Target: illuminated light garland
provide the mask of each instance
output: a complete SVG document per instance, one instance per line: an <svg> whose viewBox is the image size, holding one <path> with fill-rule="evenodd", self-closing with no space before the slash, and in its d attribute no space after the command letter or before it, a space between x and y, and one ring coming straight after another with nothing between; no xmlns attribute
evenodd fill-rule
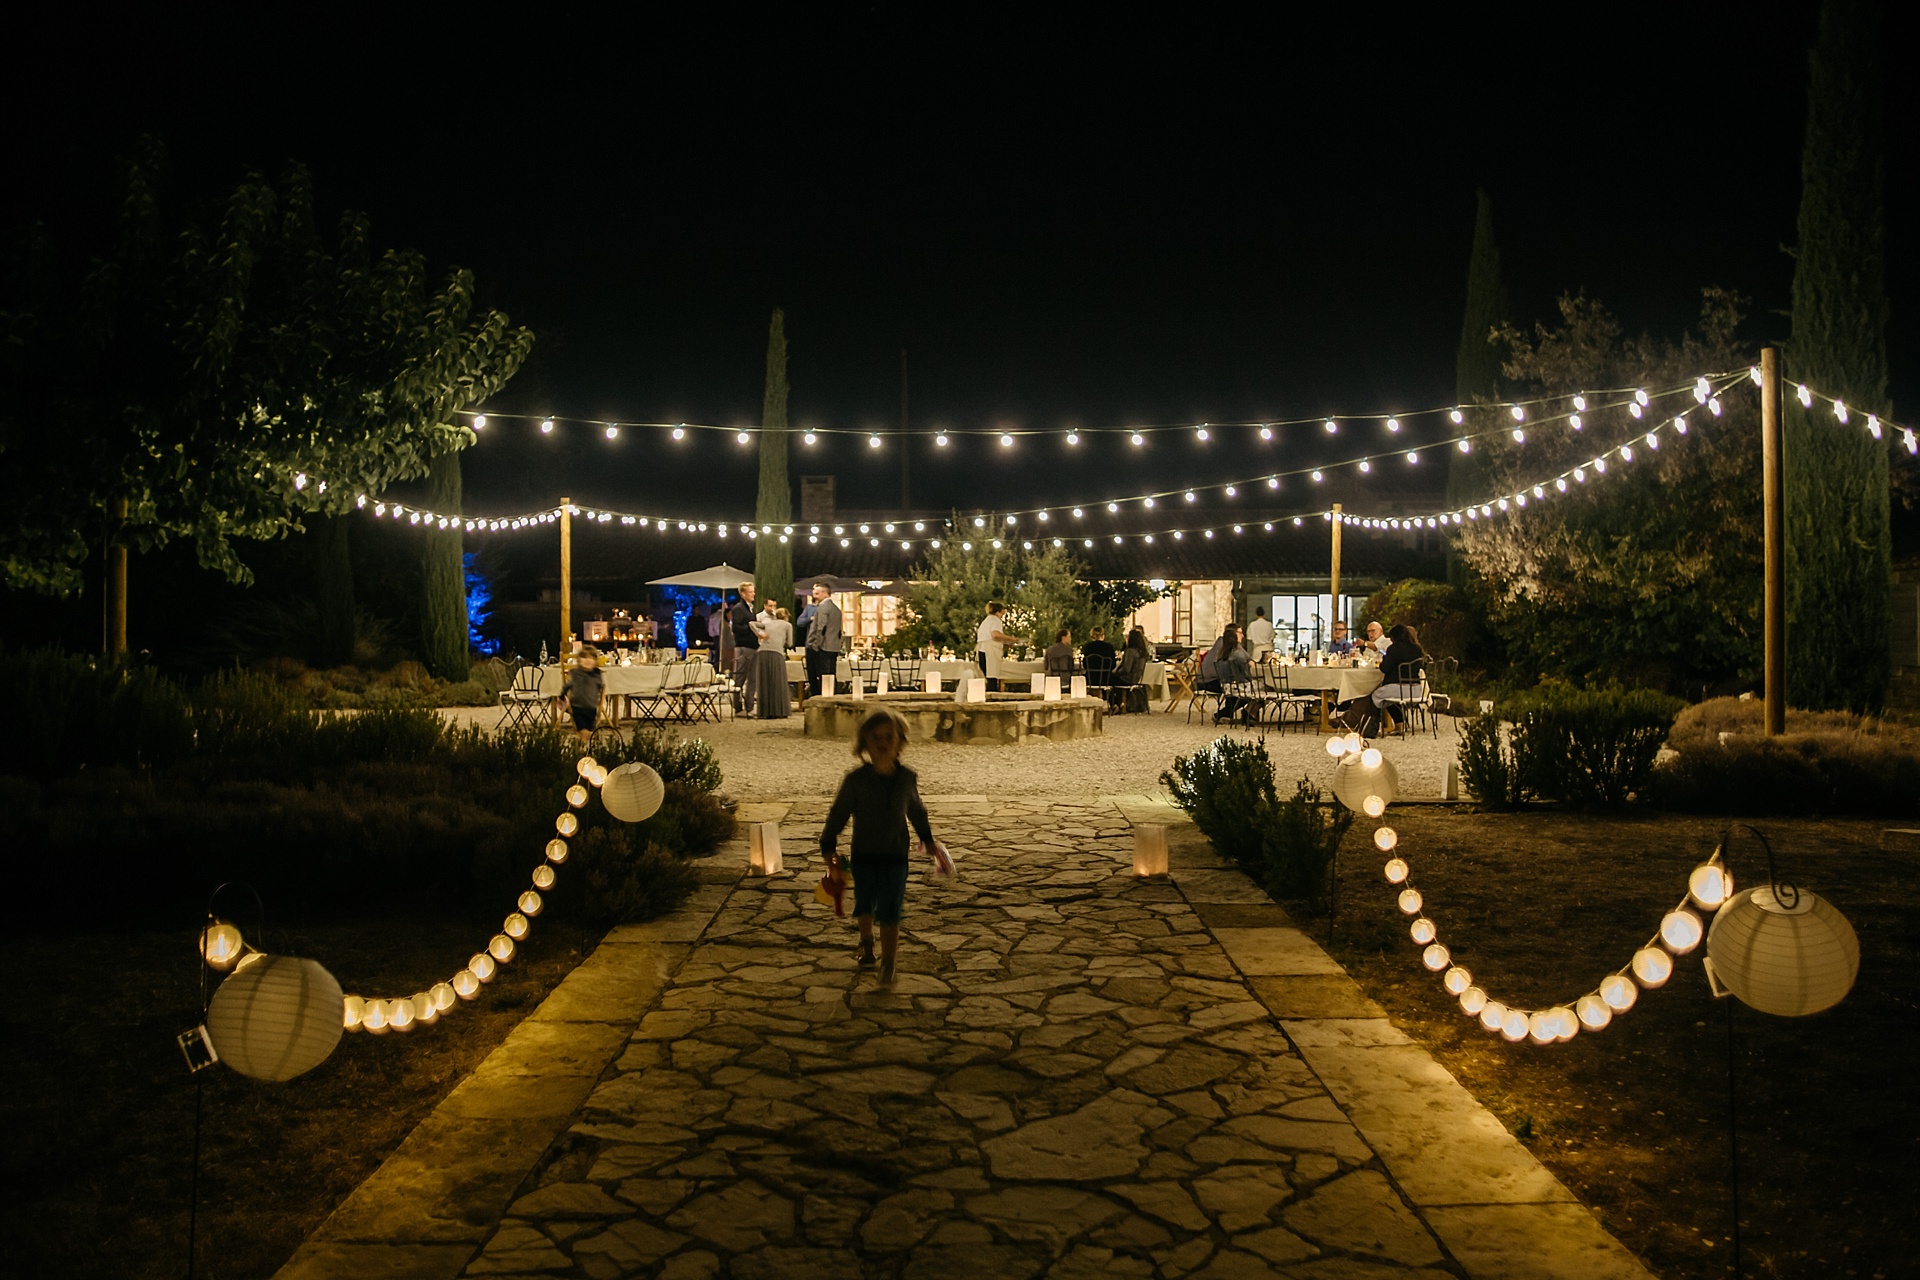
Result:
<svg viewBox="0 0 1920 1280"><path fill-rule="evenodd" d="M1690 873L1686 892L1675 907L1663 915L1656 933L1620 968L1604 976L1593 990L1570 1001L1531 1010L1495 999L1439 940L1438 925L1426 914L1428 902L1412 881L1412 866L1399 850L1399 836L1391 826L1381 825L1372 837L1378 851L1391 855L1382 867L1385 880L1396 890L1398 910L1410 917L1409 934L1426 969L1441 975L1442 988L1457 1001L1463 1014L1477 1019L1484 1029L1510 1043L1528 1042L1540 1047L1572 1040L1579 1032L1598 1033L1635 1006L1641 991L1659 988L1672 976L1675 959L1699 948L1707 933L1703 915L1714 912L1733 895L1733 877L1723 864L1720 848ZM1335 737L1328 740L1328 752L1338 758L1354 749L1348 738Z"/></svg>

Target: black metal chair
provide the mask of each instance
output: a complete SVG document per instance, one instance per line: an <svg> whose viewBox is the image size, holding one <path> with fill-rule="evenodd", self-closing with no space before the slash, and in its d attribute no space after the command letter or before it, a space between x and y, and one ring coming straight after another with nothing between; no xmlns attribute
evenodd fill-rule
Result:
<svg viewBox="0 0 1920 1280"><path fill-rule="evenodd" d="M1404 724L1410 729L1417 725L1424 729L1430 721L1437 737L1438 724L1429 713L1429 690L1426 679L1424 661L1397 663L1394 684L1401 692L1401 696L1389 697L1388 704L1401 710Z"/></svg>
<svg viewBox="0 0 1920 1280"><path fill-rule="evenodd" d="M500 692L499 697L502 715L496 726L496 732L506 727L537 726L540 714L547 700L540 695L541 668L531 664L521 665L514 673L510 687Z"/></svg>
<svg viewBox="0 0 1920 1280"><path fill-rule="evenodd" d="M887 661L890 685L894 690L913 691L918 689L922 686L921 665L921 658L916 655L891 655Z"/></svg>

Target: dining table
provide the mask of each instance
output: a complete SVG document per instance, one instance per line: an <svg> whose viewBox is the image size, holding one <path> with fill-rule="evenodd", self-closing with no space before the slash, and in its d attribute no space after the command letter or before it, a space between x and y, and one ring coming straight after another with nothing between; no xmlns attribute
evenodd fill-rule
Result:
<svg viewBox="0 0 1920 1280"><path fill-rule="evenodd" d="M1279 664L1283 667L1290 691L1318 693L1320 701L1320 729L1329 732L1333 729L1332 709L1337 705L1370 695L1383 681L1383 676L1378 666L1321 666L1301 664Z"/></svg>
<svg viewBox="0 0 1920 1280"><path fill-rule="evenodd" d="M613 705L626 707L631 715L632 700L657 695L662 688L669 669L678 665L682 673L676 677L676 684L697 685L710 683L715 675L711 664L703 660L691 663L638 663L630 665L604 664L598 668L603 677L603 698L618 700ZM540 698L550 701L553 720L558 723L564 694L562 669L557 665L542 666L538 691Z"/></svg>

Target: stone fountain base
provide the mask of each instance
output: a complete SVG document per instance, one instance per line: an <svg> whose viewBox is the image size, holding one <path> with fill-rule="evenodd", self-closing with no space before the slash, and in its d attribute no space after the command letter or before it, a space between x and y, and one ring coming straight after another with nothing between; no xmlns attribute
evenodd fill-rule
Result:
<svg viewBox="0 0 1920 1280"><path fill-rule="evenodd" d="M1058 742L1101 736L1106 705L1103 699L1063 697L1053 703L1021 693L992 693L984 703L959 701L949 694L899 692L856 699L843 694L809 697L804 706L804 732L809 736L851 740L865 716L880 705L899 713L907 723L909 740L972 745L1016 745L1036 739Z"/></svg>

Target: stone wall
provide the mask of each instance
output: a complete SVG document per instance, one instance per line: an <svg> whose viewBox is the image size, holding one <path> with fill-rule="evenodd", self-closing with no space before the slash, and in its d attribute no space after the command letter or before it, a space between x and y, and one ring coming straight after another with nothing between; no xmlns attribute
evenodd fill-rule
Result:
<svg viewBox="0 0 1920 1280"><path fill-rule="evenodd" d="M807 699L803 711L806 736L850 740L855 736L861 721L879 705L898 712L907 724L909 740L986 746L1015 745L1038 739L1057 742L1101 736L1106 705L1101 699L1065 697L1054 703L1018 694L996 694L986 703L960 702L948 696L919 693L873 695L857 700L845 695L818 696Z"/></svg>

